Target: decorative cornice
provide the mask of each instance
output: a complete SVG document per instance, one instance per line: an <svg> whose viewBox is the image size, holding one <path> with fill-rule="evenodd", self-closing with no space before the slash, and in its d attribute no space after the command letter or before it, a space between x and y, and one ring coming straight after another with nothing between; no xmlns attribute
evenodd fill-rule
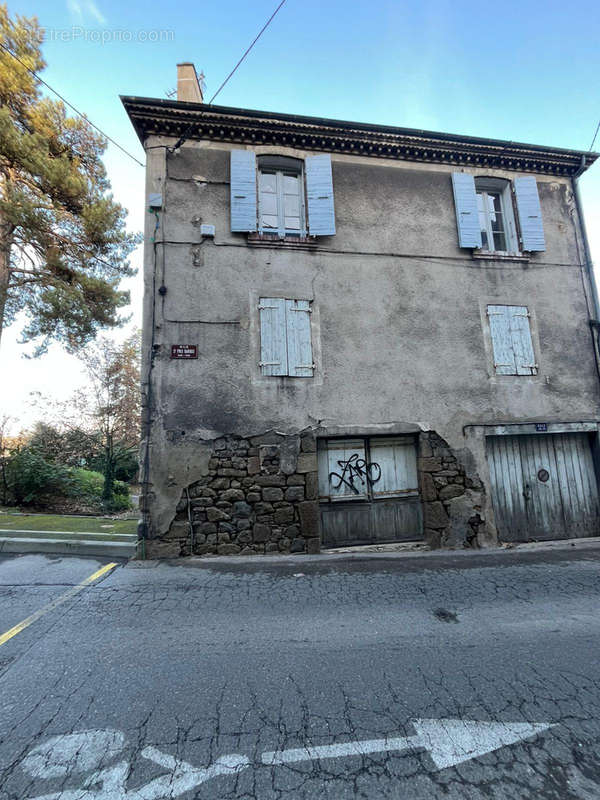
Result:
<svg viewBox="0 0 600 800"><path fill-rule="evenodd" d="M448 164L454 166L498 169L566 176L579 175L596 160L599 154L505 141L462 136L428 131L333 120L150 98L122 97L122 101L142 144L153 135L192 140L207 140L250 145L269 145L369 157Z"/></svg>

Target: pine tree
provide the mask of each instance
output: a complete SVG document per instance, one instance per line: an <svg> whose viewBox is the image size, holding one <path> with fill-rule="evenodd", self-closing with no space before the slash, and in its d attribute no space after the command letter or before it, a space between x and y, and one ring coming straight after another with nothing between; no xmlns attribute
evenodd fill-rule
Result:
<svg viewBox="0 0 600 800"><path fill-rule="evenodd" d="M52 339L60 341L73 353L94 338L99 329L115 327L125 321L119 312L129 301L129 293L119 289L120 280L135 273L126 259L140 239L125 230L126 211L113 199L102 158L107 142L83 119L68 116L63 104L42 95L39 81L4 48L10 49L29 69L39 74L45 66L40 45L43 36L36 19L17 16L11 20L6 5L0 5L0 98L0 334L22 309L28 317L23 334L24 341L36 340L36 354L43 353Z"/></svg>

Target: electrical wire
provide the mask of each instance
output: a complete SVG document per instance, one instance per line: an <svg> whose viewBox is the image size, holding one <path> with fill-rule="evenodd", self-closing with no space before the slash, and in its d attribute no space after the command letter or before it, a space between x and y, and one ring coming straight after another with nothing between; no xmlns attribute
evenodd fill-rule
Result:
<svg viewBox="0 0 600 800"><path fill-rule="evenodd" d="M145 168L145 165L90 120L85 114L81 112L62 95L39 76L35 71L30 68L10 49L0 42L0 47L17 61L25 69L59 98L64 103L104 137L139 165Z"/></svg>
<svg viewBox="0 0 600 800"><path fill-rule="evenodd" d="M597 125L593 139L589 149L589 152L591 152L595 143L598 133L600 130L600 119Z"/></svg>
<svg viewBox="0 0 600 800"><path fill-rule="evenodd" d="M287 0L281 0L281 1L273 13L239 60L233 69L229 74L209 101L208 105L211 105L217 96L225 86L241 64L245 59L271 22Z"/></svg>

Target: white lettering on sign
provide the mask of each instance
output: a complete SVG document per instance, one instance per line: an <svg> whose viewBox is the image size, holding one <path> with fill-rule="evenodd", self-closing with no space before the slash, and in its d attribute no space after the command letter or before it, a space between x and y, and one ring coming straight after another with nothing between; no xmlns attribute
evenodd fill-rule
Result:
<svg viewBox="0 0 600 800"><path fill-rule="evenodd" d="M123 759L112 765L108 763L121 755L125 744L124 735L119 731L91 730L53 738L30 751L21 765L33 778L43 779L62 778L90 772L78 789L60 791L36 797L30 800L152 800L171 799L191 791L210 779L235 775L252 765L248 756L237 754L223 755L206 768L199 768L150 746L143 749L140 755L165 769L166 773L137 788L127 789L125 785L131 770L129 762ZM264 752L261 757L261 764L272 767L305 761L367 755L375 753L426 751L437 770L445 769L501 748L535 736L552 727L553 723L511 723L483 722L455 719L416 719L411 721L416 735L405 737L388 736L378 739L341 742L328 745L311 746Z"/></svg>

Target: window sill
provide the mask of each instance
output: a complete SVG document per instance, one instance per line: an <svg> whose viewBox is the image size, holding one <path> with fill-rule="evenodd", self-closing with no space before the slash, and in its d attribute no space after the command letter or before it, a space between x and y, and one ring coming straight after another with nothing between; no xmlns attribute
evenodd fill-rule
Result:
<svg viewBox="0 0 600 800"><path fill-rule="evenodd" d="M472 250L472 258L476 260L489 261L507 261L514 262L529 263L530 259L529 255L513 253L497 252L477 250Z"/></svg>
<svg viewBox="0 0 600 800"><path fill-rule="evenodd" d="M270 247L274 246L305 250L307 249L312 250L317 248L317 242L315 237L305 236L295 236L289 235L282 238L277 234L263 233L248 233L247 237L247 241L249 245L260 247Z"/></svg>

